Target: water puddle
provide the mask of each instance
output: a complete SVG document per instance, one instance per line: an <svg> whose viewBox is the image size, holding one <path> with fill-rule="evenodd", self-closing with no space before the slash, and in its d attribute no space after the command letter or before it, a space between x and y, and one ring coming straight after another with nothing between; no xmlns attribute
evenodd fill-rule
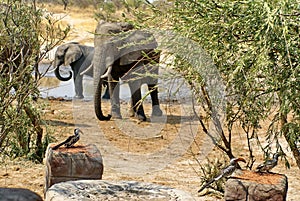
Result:
<svg viewBox="0 0 300 201"><path fill-rule="evenodd" d="M75 96L75 92L73 79L69 80L70 81L63 82L59 80L54 76L49 76L47 75L41 79L40 82L39 88L40 90L40 94L42 98L52 97L55 98L63 98L68 100L73 98ZM92 99L93 95L93 80L90 78L85 78L84 76L83 83L83 93L86 99Z"/></svg>
<svg viewBox="0 0 300 201"><path fill-rule="evenodd" d="M61 81L55 77L55 75L53 71L52 73L50 68L50 72L47 72L43 78L42 77L39 84L40 96L43 98L62 98L68 100L72 100L75 95L75 88L73 78L68 81ZM83 94L85 98L83 99L88 100L92 100L93 98L93 78L88 76L84 76L83 79ZM130 92L129 88L127 84L121 84L120 89L120 98L123 100L129 100L130 98ZM63 77L67 77L69 74L69 69L71 68L66 67L62 67L60 72ZM42 73L46 72L46 69L50 66L45 64L41 64L39 67L39 71ZM144 95L146 94L148 90L146 85L142 85L142 94Z"/></svg>
<svg viewBox="0 0 300 201"><path fill-rule="evenodd" d="M39 85L40 95L43 98L60 98L68 100L72 100L75 95L75 91L73 78L68 81L61 81L56 78L54 72L51 72L51 68L40 81ZM178 100L180 99L184 99L190 96L190 88L185 84L181 84L184 82L181 80L175 80L169 79L171 80L165 81L159 80L159 98L162 100L167 100L174 99ZM93 100L93 78L88 76L83 76L83 94L86 100ZM127 101L130 99L130 90L128 84L124 83L120 85L120 99ZM70 67L62 67L60 72L63 77L67 77L69 74ZM40 72L45 72L49 68L49 64L41 64L39 67ZM141 86L142 96L144 96L148 93L148 89L146 83ZM147 96L145 100L147 101L151 101L150 96ZM181 94L177 94L179 89L180 93Z"/></svg>

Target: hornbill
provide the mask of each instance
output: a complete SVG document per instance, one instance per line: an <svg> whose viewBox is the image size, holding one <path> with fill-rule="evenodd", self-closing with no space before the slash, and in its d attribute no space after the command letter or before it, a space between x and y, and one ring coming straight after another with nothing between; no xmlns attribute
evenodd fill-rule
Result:
<svg viewBox="0 0 300 201"><path fill-rule="evenodd" d="M256 171L257 172L263 172L265 171L269 173L269 169L270 170L276 166L278 162L278 158L280 155L279 153L275 153L273 156L273 159L269 160L267 160L263 163L257 166Z"/></svg>
<svg viewBox="0 0 300 201"><path fill-rule="evenodd" d="M221 178L230 176L237 168L238 166L238 161L241 161L246 163L245 159L241 158L233 158L230 160L230 164L221 171L221 174L211 180L201 187L202 188L197 191L200 192L210 185L211 184L216 181L220 180Z"/></svg>
<svg viewBox="0 0 300 201"><path fill-rule="evenodd" d="M80 137L80 133L84 134L83 133L79 128L75 128L77 129L74 129L74 135L70 136L64 141L60 143L52 148L53 150L57 149L61 146L63 145L68 148L72 147L78 140L79 142Z"/></svg>

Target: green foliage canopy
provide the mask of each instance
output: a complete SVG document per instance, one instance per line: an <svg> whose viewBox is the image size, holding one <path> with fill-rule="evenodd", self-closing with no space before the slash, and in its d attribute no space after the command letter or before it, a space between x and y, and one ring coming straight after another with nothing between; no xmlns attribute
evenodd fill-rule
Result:
<svg viewBox="0 0 300 201"><path fill-rule="evenodd" d="M212 57L226 83L228 96L227 122L229 129L233 121L239 122L246 132L254 131L250 137L258 138L255 133L260 126L261 121L272 114L273 118L269 126L267 137L269 143L266 147L262 147L266 152L270 151L272 144L276 143L277 151L282 151L279 137L283 134L290 146L300 168L299 151L295 147L300 134L296 134L299 129L299 81L300 77L299 68L300 42L299 38L300 14L300 8L298 0L288 0L266 1L260 0L252 1L236 1L232 0L220 1L202 1L187 0L183 1L175 1L175 7L170 17L176 30L198 42Z"/></svg>
<svg viewBox="0 0 300 201"><path fill-rule="evenodd" d="M252 144L254 138L256 141L267 155L271 152L283 151L281 140L282 135L287 141L300 169L300 155L298 150L300 125L299 120L299 81L300 77L299 68L300 42L299 38L300 14L300 5L298 0L278 0L274 1L268 0L247 0L243 1L231 0L215 0L211 1L205 0L174 0L163 3L158 1L151 6L152 10L137 15L134 21L142 26L146 24L150 27L160 27L160 29L174 29L182 35L195 41L211 56L225 83L227 94L227 116L226 125L223 129L227 137L222 139L224 146L219 146L229 157L233 156L231 145L231 134L234 125L241 125L247 137L251 161L253 165ZM178 59L174 69L181 73L188 81L197 93L207 96L200 73L185 62ZM266 135L267 145L262 145L261 140L257 134L262 124L268 123ZM269 117L272 121L264 121ZM202 86L197 89L197 84ZM210 101L206 99L208 106Z"/></svg>

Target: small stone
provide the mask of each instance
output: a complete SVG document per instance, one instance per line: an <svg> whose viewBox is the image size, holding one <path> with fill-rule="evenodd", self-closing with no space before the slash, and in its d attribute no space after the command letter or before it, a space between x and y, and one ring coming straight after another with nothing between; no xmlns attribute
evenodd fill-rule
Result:
<svg viewBox="0 0 300 201"><path fill-rule="evenodd" d="M15 201L43 201L43 200L38 194L27 189L19 188L0 188L0 201L10 201L8 200Z"/></svg>

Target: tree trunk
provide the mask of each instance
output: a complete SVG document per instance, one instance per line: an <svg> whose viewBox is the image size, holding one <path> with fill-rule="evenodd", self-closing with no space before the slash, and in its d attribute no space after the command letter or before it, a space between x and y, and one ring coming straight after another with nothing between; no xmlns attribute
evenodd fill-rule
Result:
<svg viewBox="0 0 300 201"><path fill-rule="evenodd" d="M35 129L37 134L36 139L36 148L35 152L38 158L39 162L42 162L43 151L42 140L43 134L43 130L40 125L40 121L38 117L34 115L32 110L27 106L25 106L24 109L26 113L30 119L34 128Z"/></svg>
<svg viewBox="0 0 300 201"><path fill-rule="evenodd" d="M296 161L296 163L299 169L300 169L300 153L296 145L294 140L290 138L289 133L289 129L283 129L286 124L288 123L287 119L287 115L280 113L280 117L282 132L287 142L288 143L291 150Z"/></svg>

